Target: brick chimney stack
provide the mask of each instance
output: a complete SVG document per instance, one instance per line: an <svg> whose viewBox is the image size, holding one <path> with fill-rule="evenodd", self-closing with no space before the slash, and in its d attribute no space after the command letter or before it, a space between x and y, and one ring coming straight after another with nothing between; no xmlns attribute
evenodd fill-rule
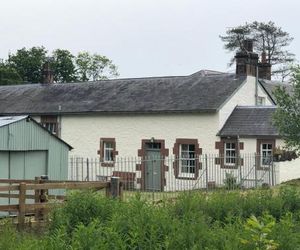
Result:
<svg viewBox="0 0 300 250"><path fill-rule="evenodd" d="M49 84L54 83L53 71L51 70L50 63L48 60L43 66L43 72L42 70L43 79L43 83L45 84Z"/></svg>
<svg viewBox="0 0 300 250"><path fill-rule="evenodd" d="M258 65L258 74L259 78L270 80L271 80L271 65L267 60L266 52L264 51L261 56L261 61Z"/></svg>
<svg viewBox="0 0 300 250"><path fill-rule="evenodd" d="M243 47L241 51L237 52L235 57L236 61L236 75L256 76L256 68L258 64L258 54L254 53L253 50L253 40L245 40L243 44Z"/></svg>

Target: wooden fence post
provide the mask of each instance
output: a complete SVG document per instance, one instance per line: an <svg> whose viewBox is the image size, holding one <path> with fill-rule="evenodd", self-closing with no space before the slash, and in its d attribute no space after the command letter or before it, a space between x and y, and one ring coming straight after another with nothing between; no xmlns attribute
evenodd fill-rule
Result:
<svg viewBox="0 0 300 250"><path fill-rule="evenodd" d="M18 221L18 225L20 229L24 228L25 221L26 205L26 183L22 182L21 182L19 186L19 208Z"/></svg>
<svg viewBox="0 0 300 250"><path fill-rule="evenodd" d="M105 190L106 192L106 197L109 198L110 196L110 191L111 183L109 182L107 182L107 186Z"/></svg>
<svg viewBox="0 0 300 250"><path fill-rule="evenodd" d="M110 189L112 198L119 198L120 194L120 178L118 177L112 176L114 177L111 177Z"/></svg>
<svg viewBox="0 0 300 250"><path fill-rule="evenodd" d="M41 189L40 192L40 203L44 203L48 201L48 189ZM40 183L46 183L48 180L48 176L44 175L43 174L40 178ZM40 212L40 219L46 220L45 219L45 213L44 209L41 209Z"/></svg>
<svg viewBox="0 0 300 250"><path fill-rule="evenodd" d="M37 189L34 191L35 195L35 203L39 203L40 201L40 190ZM41 216L40 215L40 211L39 209L35 209L35 221L38 221L39 220ZM41 178L39 177L35 177L35 184L40 184L41 182Z"/></svg>

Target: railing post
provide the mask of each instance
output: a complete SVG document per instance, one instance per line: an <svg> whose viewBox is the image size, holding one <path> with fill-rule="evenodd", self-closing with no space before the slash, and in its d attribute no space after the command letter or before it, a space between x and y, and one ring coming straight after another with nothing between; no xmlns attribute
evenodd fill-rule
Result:
<svg viewBox="0 0 300 250"><path fill-rule="evenodd" d="M205 154L205 168L206 174L205 172L206 176L206 191L208 192L209 187L208 186L208 161L207 154Z"/></svg>
<svg viewBox="0 0 300 250"><path fill-rule="evenodd" d="M26 183L22 182L21 182L19 186L19 208L18 221L18 225L20 229L23 229L24 227L25 222L26 204Z"/></svg>
<svg viewBox="0 0 300 250"><path fill-rule="evenodd" d="M89 158L85 159L87 160L87 177L86 178L88 182L90 179L89 174L90 176L89 171Z"/></svg>

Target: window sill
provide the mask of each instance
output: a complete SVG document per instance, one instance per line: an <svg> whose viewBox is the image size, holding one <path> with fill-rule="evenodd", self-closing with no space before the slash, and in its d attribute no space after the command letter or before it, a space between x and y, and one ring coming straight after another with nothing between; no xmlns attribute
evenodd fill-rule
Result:
<svg viewBox="0 0 300 250"><path fill-rule="evenodd" d="M177 179L190 180L195 180L196 178L194 173L190 174L186 174L182 173L180 174L176 177Z"/></svg>
<svg viewBox="0 0 300 250"><path fill-rule="evenodd" d="M238 166L236 165L224 165L219 168L223 169L238 169Z"/></svg>
<svg viewBox="0 0 300 250"><path fill-rule="evenodd" d="M260 170L270 170L270 166L266 165L268 166L259 166L255 169Z"/></svg>
<svg viewBox="0 0 300 250"><path fill-rule="evenodd" d="M106 167L114 167L114 164L116 163L112 162L101 162L101 166Z"/></svg>

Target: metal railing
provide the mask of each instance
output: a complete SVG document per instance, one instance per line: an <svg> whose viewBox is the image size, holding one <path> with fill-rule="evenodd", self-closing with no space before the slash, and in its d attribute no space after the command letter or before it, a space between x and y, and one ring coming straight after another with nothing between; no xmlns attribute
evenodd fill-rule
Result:
<svg viewBox="0 0 300 250"><path fill-rule="evenodd" d="M123 183L124 189L128 191L163 192L176 192L188 190L203 190L252 188L264 186L272 186L277 184L278 176L278 170L271 157L267 158L256 154L244 154L229 161L224 155L206 154L189 158L175 158L171 157L161 158L120 157L116 158L114 162L103 162L98 158L71 157L69 160L69 180L84 181L109 181L112 176L120 177Z"/></svg>

